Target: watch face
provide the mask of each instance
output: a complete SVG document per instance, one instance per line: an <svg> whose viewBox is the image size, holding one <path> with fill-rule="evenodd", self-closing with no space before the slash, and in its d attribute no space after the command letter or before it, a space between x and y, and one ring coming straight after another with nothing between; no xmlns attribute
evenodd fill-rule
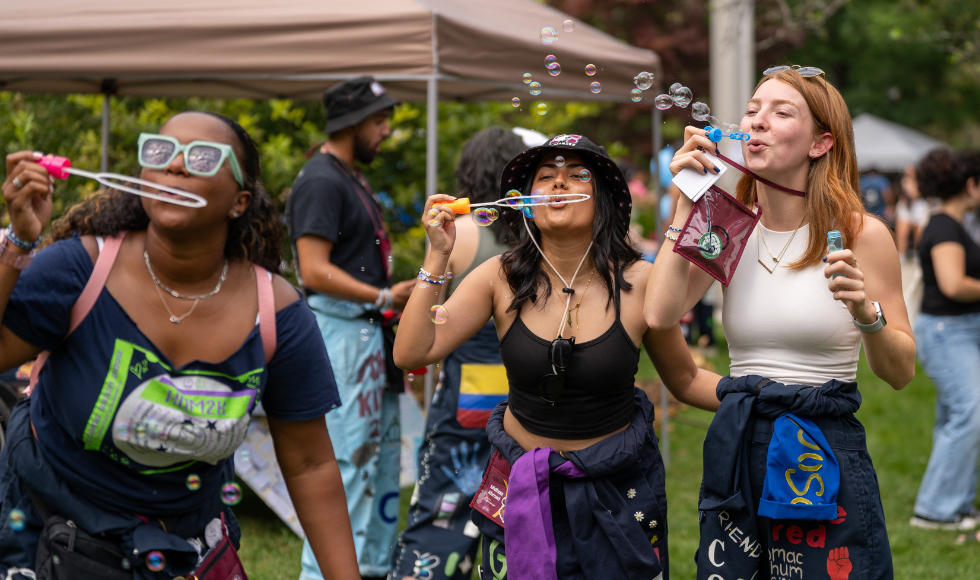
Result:
<svg viewBox="0 0 980 580"><path fill-rule="evenodd" d="M887 324L887 322L883 313L880 303L874 301L875 308L883 327Z"/></svg>

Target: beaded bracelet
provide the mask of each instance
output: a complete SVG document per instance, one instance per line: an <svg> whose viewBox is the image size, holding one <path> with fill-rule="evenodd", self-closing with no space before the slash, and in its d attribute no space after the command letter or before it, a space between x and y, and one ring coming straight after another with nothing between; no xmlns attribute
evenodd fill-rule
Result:
<svg viewBox="0 0 980 580"><path fill-rule="evenodd" d="M39 245L41 241L40 237L32 243L24 240L16 236L13 231L11 226L8 226L5 231L7 241L8 240L20 249L30 252L36 249Z"/></svg>
<svg viewBox="0 0 980 580"><path fill-rule="evenodd" d="M676 235L672 236L670 231L669 231L664 234L666 238L667 239L673 242L677 242L678 241L678 237Z"/></svg>
<svg viewBox="0 0 980 580"><path fill-rule="evenodd" d="M668 225L668 231L676 232L677 233L681 233L682 231L682 229L676 228L671 225Z"/></svg>
<svg viewBox="0 0 980 580"><path fill-rule="evenodd" d="M420 270L417 279L430 283L437 284L445 284L447 280L452 280L452 273L448 272L444 275L435 276L420 267Z"/></svg>

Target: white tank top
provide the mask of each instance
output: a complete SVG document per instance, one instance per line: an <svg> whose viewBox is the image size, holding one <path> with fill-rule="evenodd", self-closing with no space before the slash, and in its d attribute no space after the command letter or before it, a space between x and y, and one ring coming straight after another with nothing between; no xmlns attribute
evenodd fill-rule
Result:
<svg viewBox="0 0 980 580"><path fill-rule="evenodd" d="M834 300L823 272L826 264L822 263L799 270L791 270L788 266L804 254L809 238L809 223L800 229L771 275L759 262L759 258L772 269L775 265L765 247L759 241L760 230L773 255L778 256L793 232L777 232L766 229L759 223L751 235L729 287L724 291L723 322L731 359L730 376L760 375L781 383L819 386L832 379L851 381L855 379L861 343L861 332L853 325L851 317L844 303Z"/></svg>

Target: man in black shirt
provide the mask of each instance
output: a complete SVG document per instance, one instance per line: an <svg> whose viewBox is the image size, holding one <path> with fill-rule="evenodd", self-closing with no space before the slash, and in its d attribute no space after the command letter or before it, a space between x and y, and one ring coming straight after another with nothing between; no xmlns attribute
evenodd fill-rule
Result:
<svg viewBox="0 0 980 580"><path fill-rule="evenodd" d="M392 258L380 208L363 175L356 168L355 163L368 164L376 157L381 143L391 134L387 121L396 102L372 77L360 77L331 88L322 95L328 119L325 131L329 137L299 173L286 206L287 223L297 259L299 277L320 326L333 367L343 406L327 414L328 429L334 434L334 447L343 477L360 570L363 578L386 577L397 532L400 438L397 391L403 389L401 372L393 366L390 347L391 330L386 328L384 312L403 308L414 286L414 280L391 285ZM304 544L301 580L323 579L308 542Z"/></svg>

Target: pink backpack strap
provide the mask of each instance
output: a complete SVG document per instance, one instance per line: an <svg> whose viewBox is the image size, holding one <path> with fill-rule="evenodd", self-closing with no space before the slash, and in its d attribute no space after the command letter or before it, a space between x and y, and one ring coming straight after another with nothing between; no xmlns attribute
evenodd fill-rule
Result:
<svg viewBox="0 0 980 580"><path fill-rule="evenodd" d="M267 364L271 361L275 353L277 342L276 318L274 294L271 274L265 269L257 264L253 264L255 271L257 287L260 334Z"/></svg>
<svg viewBox="0 0 980 580"><path fill-rule="evenodd" d="M111 271L127 232L123 231L106 239L87 284L71 309L70 320L70 326L66 337L72 333L88 315L98 299ZM43 351L37 358L32 367L29 386L25 393L30 395L37 383L40 372L49 356L51 351Z"/></svg>

